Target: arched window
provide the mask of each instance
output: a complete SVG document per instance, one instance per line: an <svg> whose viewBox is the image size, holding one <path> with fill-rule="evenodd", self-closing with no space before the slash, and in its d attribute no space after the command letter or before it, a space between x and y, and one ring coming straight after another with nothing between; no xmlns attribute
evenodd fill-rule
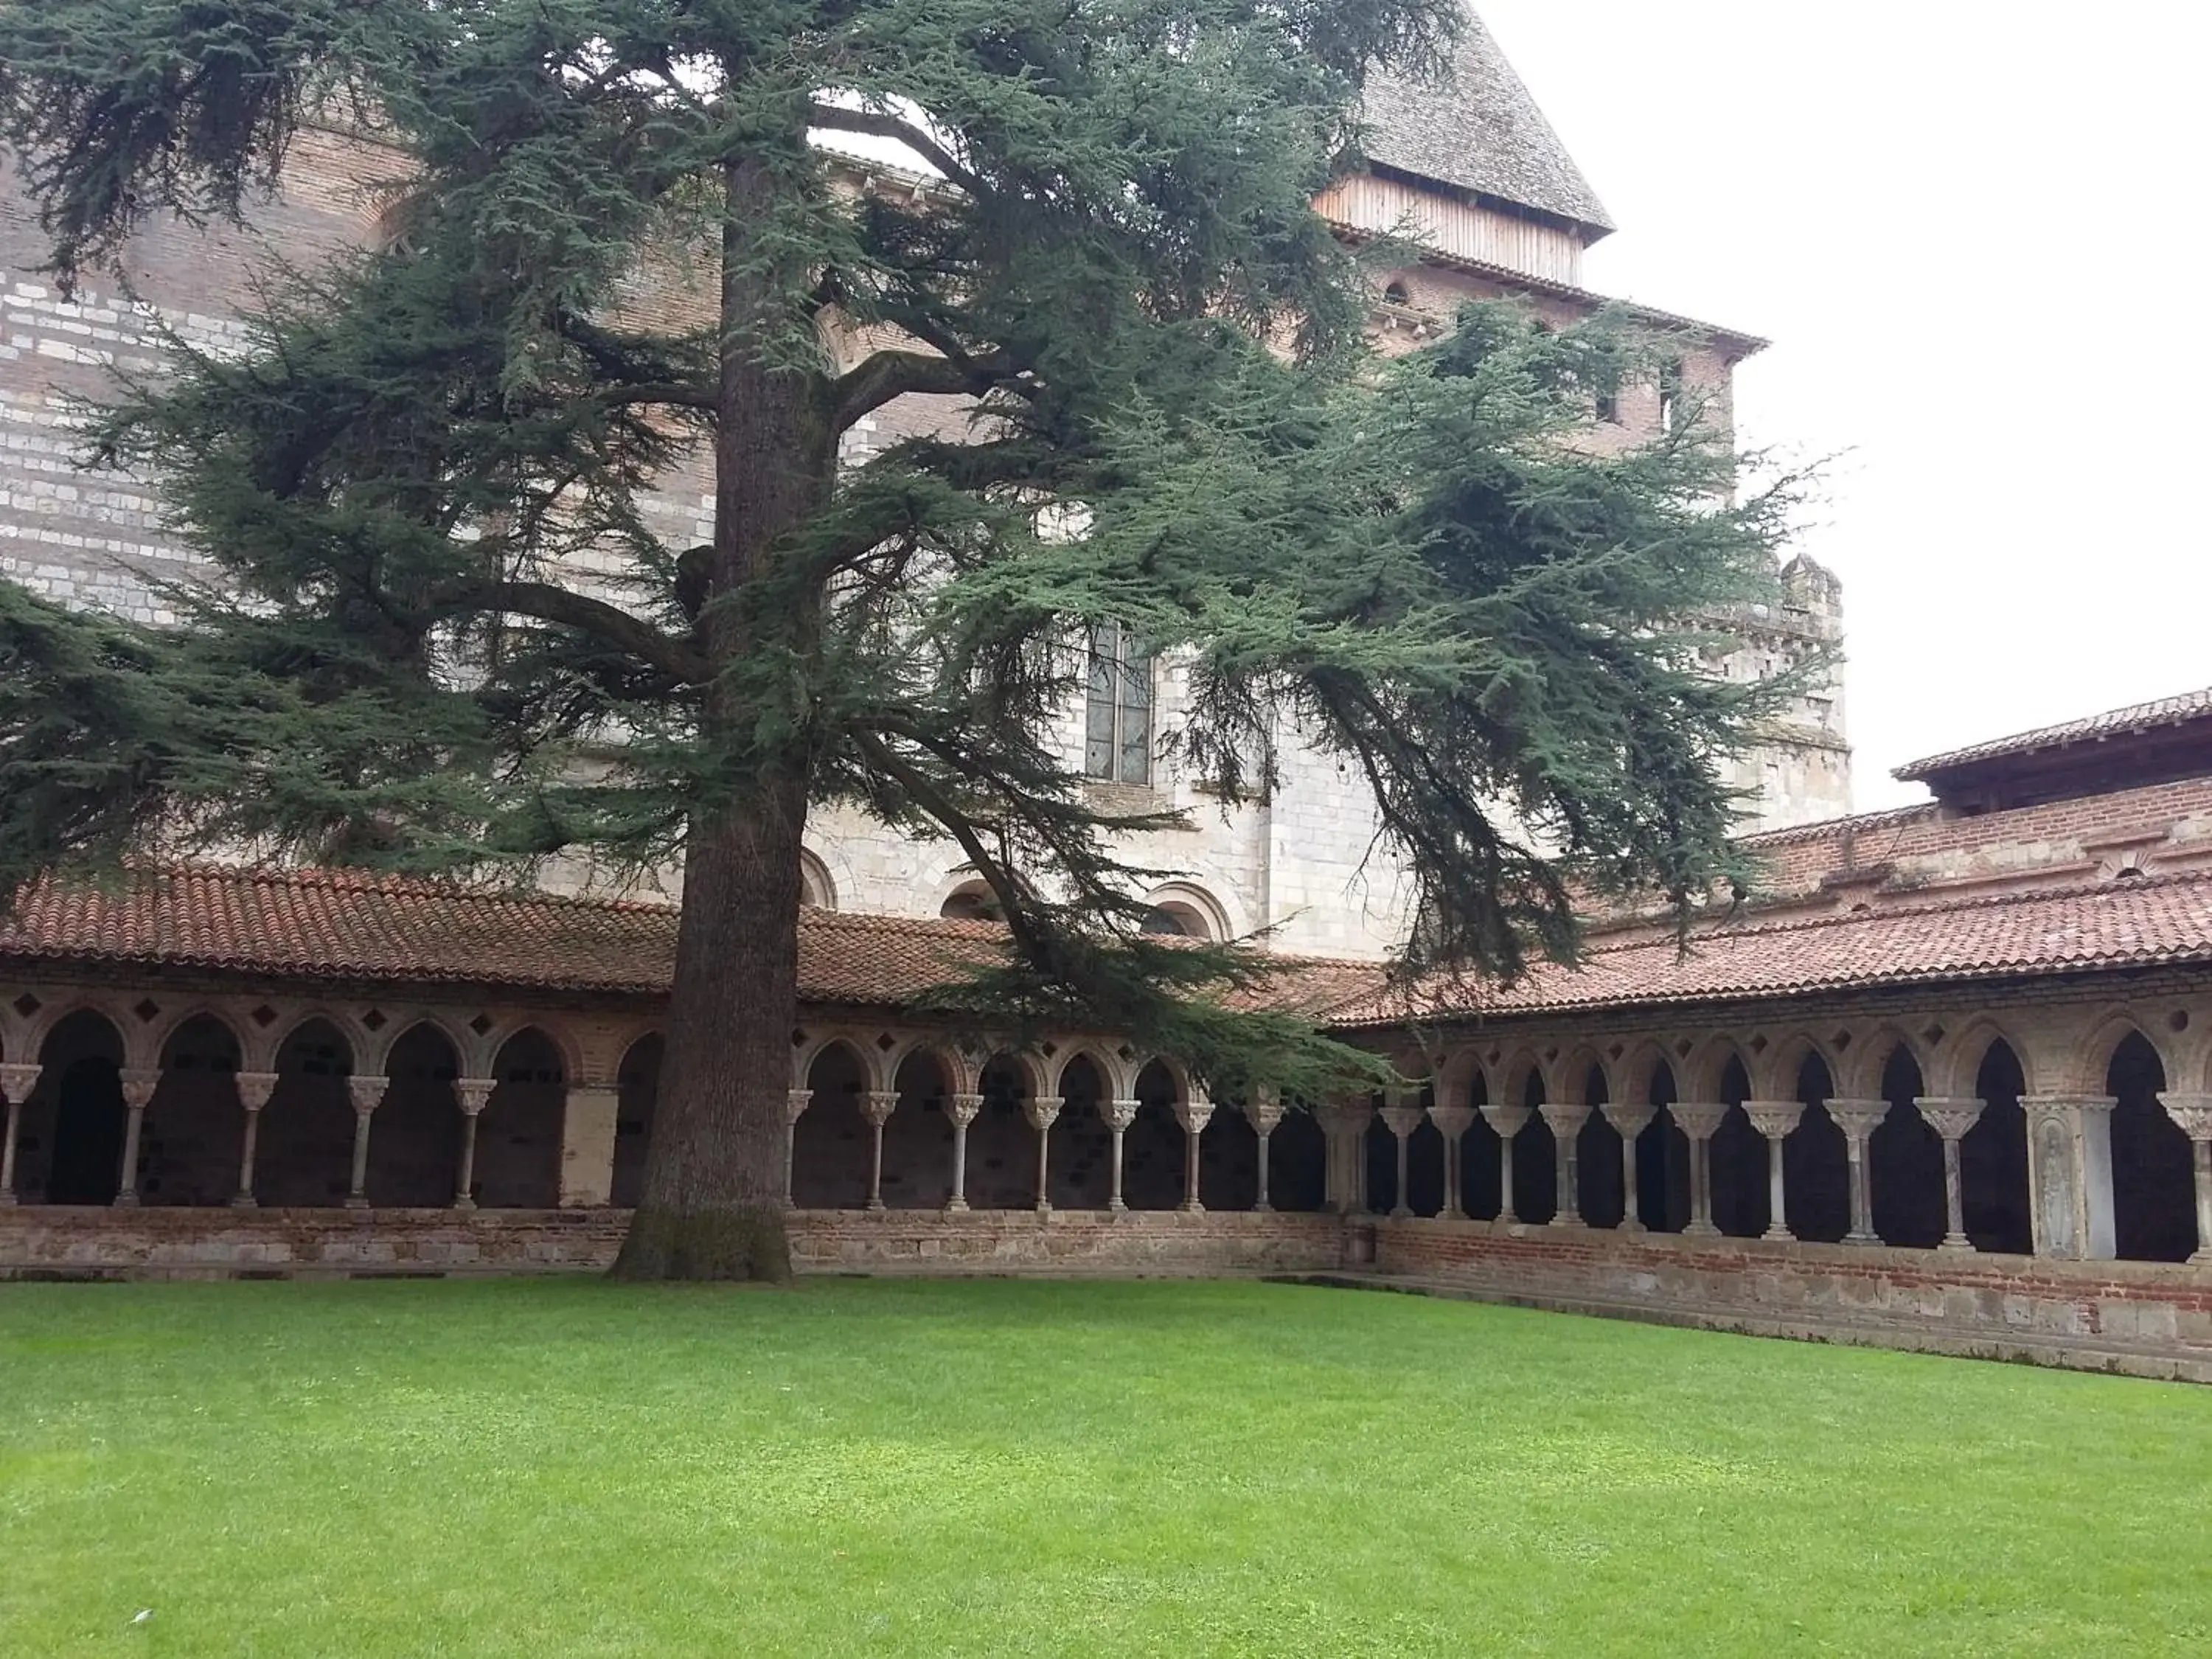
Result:
<svg viewBox="0 0 2212 1659"><path fill-rule="evenodd" d="M802 887L801 902L805 905L832 911L837 908L836 888L826 866L819 857L809 851L802 850L800 859Z"/></svg>
<svg viewBox="0 0 2212 1659"><path fill-rule="evenodd" d="M1003 919L994 896L984 882L977 880L963 884L946 896L940 908L940 916L945 919L960 921L999 921Z"/></svg>
<svg viewBox="0 0 2212 1659"><path fill-rule="evenodd" d="M1145 933L1212 941L1224 940L1232 936L1233 930L1218 901L1203 890L1189 884L1177 884L1154 893L1149 902L1151 908L1142 925Z"/></svg>
<svg viewBox="0 0 2212 1659"><path fill-rule="evenodd" d="M1395 306L1407 307L1412 303L1409 288L1402 278L1394 278L1385 287L1383 296L1385 302Z"/></svg>
<svg viewBox="0 0 2212 1659"><path fill-rule="evenodd" d="M1085 772L1091 779L1145 786L1151 782L1152 684L1153 660L1117 623L1093 626L1089 635L1089 678L1086 707Z"/></svg>

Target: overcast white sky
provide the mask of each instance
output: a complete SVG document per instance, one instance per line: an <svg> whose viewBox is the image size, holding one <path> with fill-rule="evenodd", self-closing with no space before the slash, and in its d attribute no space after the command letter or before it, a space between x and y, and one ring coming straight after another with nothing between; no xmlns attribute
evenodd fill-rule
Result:
<svg viewBox="0 0 2212 1659"><path fill-rule="evenodd" d="M2091 7L1965 0L1475 0L1484 17L1622 228L1588 256L1589 285L1772 337L1775 345L1740 370L1739 427L1746 441L1851 452L1803 546L1843 578L1848 633L1847 705L1860 809L1919 798L1887 774L1915 757L2097 710L2212 684L2212 541L2203 502L2212 329L2206 310L2212 121L2212 6L2203 0L2112 0Z"/></svg>

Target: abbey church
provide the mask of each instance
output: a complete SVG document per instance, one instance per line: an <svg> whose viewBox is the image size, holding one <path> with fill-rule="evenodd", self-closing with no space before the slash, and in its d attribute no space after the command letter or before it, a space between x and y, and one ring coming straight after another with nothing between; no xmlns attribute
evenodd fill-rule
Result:
<svg viewBox="0 0 2212 1659"><path fill-rule="evenodd" d="M1129 848L1133 863L1174 873L1146 895L1158 929L1224 939L1261 934L1285 960L1276 995L1391 1057L1418 1085L1371 1100L1211 1102L1169 1055L1139 1053L1113 1030L1071 1030L1022 1048L960 1036L915 999L998 934L959 852L836 809L812 821L788 1112L793 1249L817 1270L1340 1274L1592 1310L2212 1380L2212 693L2193 694L1930 758L1899 774L1927 786L1924 805L1854 817L1840 678L1813 687L1737 765L1767 884L1748 911L1702 926L1686 951L1648 917L1601 923L1589 962L1486 991L1393 989L1382 969L1411 919L1362 785L1295 744L1267 799L1224 808L1176 773L1178 666L1109 631L1092 639L1088 695L1065 715L1064 752L1103 801L1187 817ZM51 881L0 926L0 1273L475 1273L591 1268L611 1256L649 1146L680 871L653 891L611 894L584 867L528 892L211 864L147 869L120 891ZM45 252L27 203L0 196L0 574L64 601L162 621L161 589L192 564L143 487L77 466L71 403L158 364L161 328L220 347L272 250L298 263L386 236L358 135L311 130L247 234L157 226L130 246L131 298L95 282L65 301L35 270ZM1583 252L1614 228L1601 201L1491 36L1473 27L1448 84L1370 87L1369 167L1316 204L1346 240L1416 234L1423 252L1377 284L1371 329L1385 351L1434 338L1467 299L1504 299L1562 323L1608 303L1583 285ZM1686 416L1728 424L1735 367L1766 343L1724 325L1630 307L1678 348L1668 371L1600 404L1587 442L1633 447ZM1723 619L1736 644L1712 672L1758 678L1842 639L1837 581L1805 557L1782 571L1780 609ZM679 477L653 505L671 546L705 539L706 483ZM854 435L864 451L946 418L929 398L883 409ZM894 161L836 157L857 191L923 188Z"/></svg>

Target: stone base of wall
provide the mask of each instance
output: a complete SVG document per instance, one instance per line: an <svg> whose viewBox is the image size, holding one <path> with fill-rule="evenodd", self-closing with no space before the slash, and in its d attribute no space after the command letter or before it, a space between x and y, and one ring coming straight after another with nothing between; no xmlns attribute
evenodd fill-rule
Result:
<svg viewBox="0 0 2212 1659"><path fill-rule="evenodd" d="M791 1217L794 1264L801 1273L1188 1277L1253 1273L1408 1291L1764 1335L1846 1342L2212 1383L2212 1267L2131 1262L2062 1262L2027 1257L1619 1233L1608 1231L1294 1214L981 1211L800 1212ZM605 1208L536 1211L117 1209L29 1206L0 1210L0 1279L464 1274L602 1271L612 1261L629 1212Z"/></svg>
<svg viewBox="0 0 2212 1659"><path fill-rule="evenodd" d="M21 1206L0 1210L0 1277L177 1278L602 1271L611 1263L629 1222L628 1210L252 1210ZM976 1211L953 1217L927 1211L799 1212L791 1217L794 1264L800 1272L1163 1275L1317 1272L1340 1265L1344 1232L1341 1218L1325 1215L1220 1213Z"/></svg>
<svg viewBox="0 0 2212 1659"><path fill-rule="evenodd" d="M2048 1261L2034 1257L1657 1235L1627 1237L1611 1231L1364 1218L1347 1227L1345 1282L1761 1335L1860 1344L2212 1383L2212 1268L2179 1264Z"/></svg>

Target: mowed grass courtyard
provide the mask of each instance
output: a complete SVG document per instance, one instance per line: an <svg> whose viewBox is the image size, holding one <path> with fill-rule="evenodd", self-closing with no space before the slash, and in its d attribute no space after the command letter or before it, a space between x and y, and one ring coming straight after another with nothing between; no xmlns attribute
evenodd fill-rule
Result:
<svg viewBox="0 0 2212 1659"><path fill-rule="evenodd" d="M0 1651L11 1656L1190 1655L2192 1654L2212 1652L2212 1390L1930 1358L1732 1338L1393 1295L1257 1284L827 1281L787 1291L536 1280L0 1285Z"/></svg>

